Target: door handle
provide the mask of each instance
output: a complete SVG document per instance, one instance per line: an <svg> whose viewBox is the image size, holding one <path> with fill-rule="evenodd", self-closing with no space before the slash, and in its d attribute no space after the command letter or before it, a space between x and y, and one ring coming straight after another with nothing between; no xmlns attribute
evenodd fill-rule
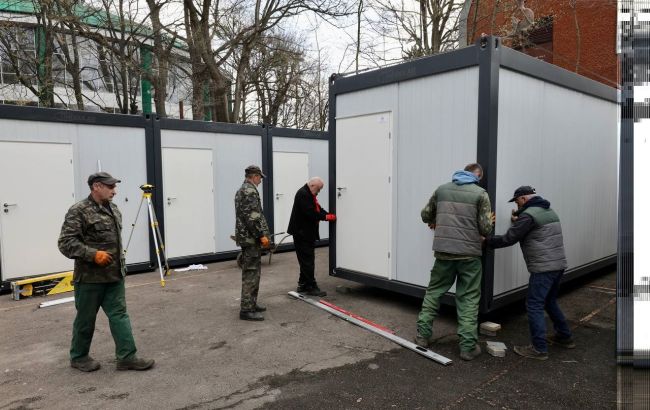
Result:
<svg viewBox="0 0 650 410"><path fill-rule="evenodd" d="M338 187L336 188L338 192L337 193L337 197L341 197L342 193L342 191L348 190L347 189L347 187Z"/></svg>
<svg viewBox="0 0 650 410"><path fill-rule="evenodd" d="M285 194L282 193L276 193L276 199L281 199L279 198Z"/></svg>
<svg viewBox="0 0 650 410"><path fill-rule="evenodd" d="M174 197L167 197L167 201L168 205L170 205L172 200L176 200L178 198Z"/></svg>
<svg viewBox="0 0 650 410"><path fill-rule="evenodd" d="M11 203L13 204L8 203L4 203L3 205L4 209L4 212L7 213L9 212L9 207L17 206L17 203Z"/></svg>

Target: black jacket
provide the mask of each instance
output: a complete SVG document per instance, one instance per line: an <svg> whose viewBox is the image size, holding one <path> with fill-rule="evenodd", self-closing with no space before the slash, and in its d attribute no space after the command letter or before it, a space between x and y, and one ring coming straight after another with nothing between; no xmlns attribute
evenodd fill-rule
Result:
<svg viewBox="0 0 650 410"><path fill-rule="evenodd" d="M319 232L319 221L326 219L327 211L321 207L317 211L314 197L306 184L296 192L287 232L295 237L297 236L305 240L314 241L320 239Z"/></svg>

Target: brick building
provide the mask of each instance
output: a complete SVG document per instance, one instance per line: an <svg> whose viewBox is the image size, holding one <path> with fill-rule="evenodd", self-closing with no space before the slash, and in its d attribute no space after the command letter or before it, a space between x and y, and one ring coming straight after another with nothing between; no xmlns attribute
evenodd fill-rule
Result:
<svg viewBox="0 0 650 410"><path fill-rule="evenodd" d="M506 36L513 28L512 17L524 20L524 15L517 7L517 0L467 0L462 11L461 40L471 44L483 33L504 37L506 44L551 63L614 87L617 86L618 59L616 51L617 23L617 0L526 0L524 6L533 11L535 23L529 31L524 47L509 41Z"/></svg>

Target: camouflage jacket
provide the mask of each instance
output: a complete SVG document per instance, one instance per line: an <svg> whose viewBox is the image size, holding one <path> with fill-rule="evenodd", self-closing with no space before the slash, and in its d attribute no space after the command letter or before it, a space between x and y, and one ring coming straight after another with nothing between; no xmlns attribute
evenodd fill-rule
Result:
<svg viewBox="0 0 650 410"><path fill-rule="evenodd" d="M58 241L59 250L64 256L75 260L73 278L75 282L93 283L107 283L122 280L126 272L121 236L122 222L122 216L116 205L110 202L111 211L95 202L90 195L85 199L73 205L66 214ZM94 263L94 257L97 250L103 250L113 255L113 260L108 266L102 267Z"/></svg>
<svg viewBox="0 0 650 410"><path fill-rule="evenodd" d="M258 191L255 185L245 180L241 187L237 192L235 196L236 229L235 234L236 243L240 246L252 246L259 245L259 239L263 236L270 237L270 232L266 220L264 216Z"/></svg>

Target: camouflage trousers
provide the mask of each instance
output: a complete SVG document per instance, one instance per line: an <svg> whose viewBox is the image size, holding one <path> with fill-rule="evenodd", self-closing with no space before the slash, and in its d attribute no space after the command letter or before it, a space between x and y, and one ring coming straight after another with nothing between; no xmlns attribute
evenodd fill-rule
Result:
<svg viewBox="0 0 650 410"><path fill-rule="evenodd" d="M257 301L261 271L261 248L258 246L250 246L248 247L242 247L241 265L242 271L242 284L240 309L242 312L247 311L254 311Z"/></svg>

